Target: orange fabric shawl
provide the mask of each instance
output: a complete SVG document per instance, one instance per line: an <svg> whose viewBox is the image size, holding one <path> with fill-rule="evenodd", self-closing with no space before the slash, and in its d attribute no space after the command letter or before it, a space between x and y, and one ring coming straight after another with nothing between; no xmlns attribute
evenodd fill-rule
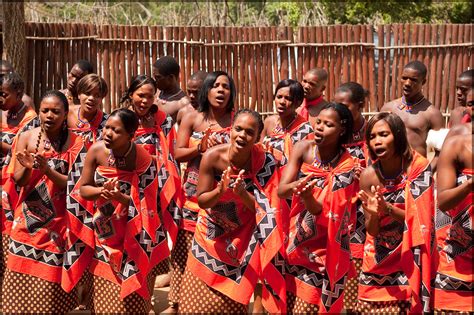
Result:
<svg viewBox="0 0 474 315"><path fill-rule="evenodd" d="M59 187L43 173L37 169L32 169L30 183L22 187L14 213L14 222L10 232L11 240L8 262L8 268L16 272L32 275L50 282L60 283L65 250L66 250L67 227L66 222L66 190ZM48 159L48 164L61 174L67 174L71 169L72 163L83 145L81 138L71 133L70 145L66 152L58 153L47 152L45 155Z"/></svg>
<svg viewBox="0 0 474 315"><path fill-rule="evenodd" d="M246 176L247 191L254 195L256 202L256 212L252 212L244 206L239 197L230 190L226 191L217 205L210 209L200 211L193 242L187 265L193 274L200 278L209 286L228 296L239 303L248 304L252 295L258 278L262 279L264 283L269 280L265 270L282 245L281 236L277 228L275 218L279 201L275 198L279 177L277 169L277 162L271 154L264 152L260 146L255 145L252 150L252 173Z"/></svg>
<svg viewBox="0 0 474 315"><path fill-rule="evenodd" d="M434 283L434 305L435 309L439 309L470 312L474 311L473 301L474 297L473 290L474 286L473 265L474 256L473 237L473 228L474 212L473 201L474 195L472 191L455 207L445 212L438 209L436 215L436 232L439 256L439 260L436 277ZM457 184L458 186L473 176L474 170L470 169L464 169L457 177Z"/></svg>

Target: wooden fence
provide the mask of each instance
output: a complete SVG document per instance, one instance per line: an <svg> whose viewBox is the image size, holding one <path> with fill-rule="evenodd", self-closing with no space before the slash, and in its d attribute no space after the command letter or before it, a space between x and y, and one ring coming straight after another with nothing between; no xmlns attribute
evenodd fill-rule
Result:
<svg viewBox="0 0 474 315"><path fill-rule="evenodd" d="M428 67L428 77L423 92L433 104L446 113L455 106L455 80L458 74L473 66L472 48L473 44L472 24L427 25L417 24L398 24L373 26L365 25L337 25L293 28L287 27L180 27L68 24L27 23L27 92L37 101L45 90L65 88L67 72L76 60L89 59L97 71L109 84L110 94L105 98L104 107L107 112L117 107L119 99L133 76L139 74L151 75L153 62L160 57L166 55L174 56L181 66L180 81L182 89L186 89L186 81L194 71L201 70L209 71L226 70L236 81L238 106L252 108L264 113L273 112L273 89L280 80L286 78L302 79L303 73L314 67L322 67L328 70L329 78L325 95L331 99L338 85L349 80L358 82L371 92L365 111L377 111L384 103L401 95L400 75L404 65L410 61L418 59Z"/></svg>

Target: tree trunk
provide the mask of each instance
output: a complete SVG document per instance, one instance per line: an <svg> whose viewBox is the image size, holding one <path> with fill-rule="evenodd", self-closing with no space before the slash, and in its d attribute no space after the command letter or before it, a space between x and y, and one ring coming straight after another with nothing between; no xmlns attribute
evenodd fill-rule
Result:
<svg viewBox="0 0 474 315"><path fill-rule="evenodd" d="M27 78L26 59L25 17L24 2L21 0L17 0L14 2L10 2L2 1L3 19L3 54L2 59L8 59L13 65L16 72L20 74L24 81Z"/></svg>

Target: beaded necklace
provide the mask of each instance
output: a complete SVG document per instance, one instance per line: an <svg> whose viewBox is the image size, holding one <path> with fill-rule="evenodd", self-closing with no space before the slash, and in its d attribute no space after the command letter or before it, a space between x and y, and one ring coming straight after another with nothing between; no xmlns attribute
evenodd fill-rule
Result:
<svg viewBox="0 0 474 315"><path fill-rule="evenodd" d="M21 106L17 111L13 112L10 110L8 111L7 118L9 120L16 120L21 112L25 109L26 106L23 102Z"/></svg>
<svg viewBox="0 0 474 315"><path fill-rule="evenodd" d="M399 183L404 183L407 177L404 173L404 163L402 160L402 166L400 172L394 177L390 178L386 177L383 173L383 172L382 166L379 161L376 168L377 172L384 181L386 189L392 189Z"/></svg>
<svg viewBox="0 0 474 315"><path fill-rule="evenodd" d="M122 168L126 166L126 159L132 150L133 146L133 144L132 142L129 143L129 147L125 154L121 157L115 157L112 150L108 150L109 152L109 156L107 161L109 166L116 166Z"/></svg>
<svg viewBox="0 0 474 315"><path fill-rule="evenodd" d="M401 104L397 107L401 110L405 109L405 111L411 113L413 108L417 105L418 105L425 100L424 96L421 97L421 99L414 103L413 104L409 104L406 99L404 95L403 97L402 95Z"/></svg>
<svg viewBox="0 0 474 315"><path fill-rule="evenodd" d="M90 126L90 121L93 121L94 121L97 115L98 111L97 109L96 112L93 117L89 122L89 120L84 120L86 121L81 120L80 115L80 111L81 107L80 106L78 107L77 116L78 121L77 119L76 125L78 128L82 128L87 125Z"/></svg>
<svg viewBox="0 0 474 315"><path fill-rule="evenodd" d="M339 159L343 151L344 150L340 150L332 159L328 160L322 160L318 158L318 155L319 149L317 145L315 147L314 157L315 161L313 162L313 166L324 169L325 170L330 170Z"/></svg>
<svg viewBox="0 0 474 315"><path fill-rule="evenodd" d="M274 129L274 132L277 133L283 132L287 132L295 121L296 121L297 116L296 112L293 118L289 124L285 127L282 126L281 118L279 117L276 125Z"/></svg>

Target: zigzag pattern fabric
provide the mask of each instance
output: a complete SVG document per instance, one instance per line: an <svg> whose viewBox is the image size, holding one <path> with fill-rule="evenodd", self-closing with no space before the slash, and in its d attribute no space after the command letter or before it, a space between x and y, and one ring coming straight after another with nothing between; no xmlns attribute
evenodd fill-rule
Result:
<svg viewBox="0 0 474 315"><path fill-rule="evenodd" d="M121 291L120 295L122 299L135 291L146 299L151 295L147 287L147 276L153 267L169 256L169 250L167 245L166 236L157 211L157 205L158 173L156 160L150 156L142 146L137 146L136 170L132 172L118 170L114 167L98 166L94 177L98 185L109 179L118 178L120 185L120 190L131 197L130 205L126 207L115 201L106 201L100 198L94 202L87 201L80 197L77 186L83 161L76 161L76 170L69 175L68 188L70 195L70 199L68 203L68 210L71 229L71 244L68 248L67 261L64 267L64 272L69 275L63 283L63 288L68 292L79 280L85 268L89 268L92 274L104 278L121 286Z"/></svg>
<svg viewBox="0 0 474 315"><path fill-rule="evenodd" d="M238 196L230 190L226 191L221 199L225 204L226 213L232 213L236 215L226 215L218 205L210 209L200 211L191 251L188 260L187 267L196 276L201 279L209 286L242 304L248 304L258 278L264 282L269 279L265 271L266 267L282 245L282 240L276 225L276 220L278 201L276 197L276 189L279 177L276 161L271 154L265 153L261 147L256 145L252 150L251 157L253 174L249 174L245 179L247 190L254 195L256 202L256 212L249 211L244 205ZM220 232L210 231L218 226L220 227ZM234 210L229 212L229 206ZM243 221L247 224L238 224Z"/></svg>
<svg viewBox="0 0 474 315"><path fill-rule="evenodd" d="M146 149L148 153L154 157L156 161L158 170L158 184L157 209L162 210L161 215L164 227L169 234L173 244L175 244L179 226L180 226L182 215L180 211L184 202L184 194L181 188L181 179L179 174L179 170L172 151L176 137L176 130L172 128L173 124L172 118L168 115L161 111L155 112L155 127L145 128L140 125L135 135L135 143Z"/></svg>
<svg viewBox="0 0 474 315"><path fill-rule="evenodd" d="M11 240L9 248L8 269L20 273L28 274L50 282L61 283L62 277L62 269L66 247L66 190L59 187L50 179L38 169L32 169L30 183L23 187L20 192L17 203L14 209L14 220L10 234ZM49 160L50 167L54 166L55 170L65 175L69 172L75 158L79 153L82 146L82 138L72 134L69 147L64 153L56 154L49 152L45 153L45 157Z"/></svg>
<svg viewBox="0 0 474 315"><path fill-rule="evenodd" d="M281 220L289 220L289 229L286 233L289 237L285 250L285 273L279 277L284 278L287 290L308 303L319 305L320 312L341 312L343 305L343 295L344 287L350 268L349 234L350 212L350 204L346 200L351 200L355 191L353 171L354 161L346 150L341 156L338 165L328 171L303 162L299 176L301 178L309 174L321 179L316 184L314 192L315 199L325 190L330 190L324 199L322 213L316 216L310 214L298 196L294 196L289 217ZM284 301L274 303L281 305ZM281 271L281 267L276 267Z"/></svg>
<svg viewBox="0 0 474 315"><path fill-rule="evenodd" d="M434 278L435 309L470 312L474 311L472 302L474 287L472 267L472 262L474 258L473 225L474 209L472 201L474 196L472 191L454 208L444 212L438 209L436 215L436 233L439 256L439 262L435 279ZM473 176L474 170L470 169L464 169L457 177L457 187Z"/></svg>

